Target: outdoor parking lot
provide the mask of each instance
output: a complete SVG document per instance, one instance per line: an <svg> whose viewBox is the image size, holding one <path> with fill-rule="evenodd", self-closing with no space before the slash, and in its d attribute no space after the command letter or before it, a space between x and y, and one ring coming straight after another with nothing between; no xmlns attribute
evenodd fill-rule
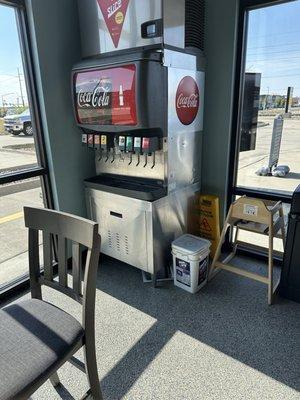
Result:
<svg viewBox="0 0 300 400"><path fill-rule="evenodd" d="M265 115L259 115L259 120L260 126L257 131L256 150L240 152L237 185L241 186L274 191L287 192L293 192L300 182L300 117L298 109L293 110L292 118L288 118L284 119L282 139L280 153L279 161L278 165L286 165L290 167L290 172L286 177L260 176L256 175L256 171L262 167L268 165L272 137L273 125L275 114L273 110L270 110L269 113L274 115L267 115L268 113L264 112Z"/></svg>
<svg viewBox="0 0 300 400"><path fill-rule="evenodd" d="M27 233L24 226L22 209L24 205L39 206L43 204L39 177L5 185L1 185L0 190L0 200L1 204L0 213L0 239L1 243L0 262L0 286L9 282L9 281L22 275L28 271L27 252ZM25 135L14 136L4 131L3 124L0 124L0 174L23 169L29 166L34 166L37 162L33 137L23 136Z"/></svg>

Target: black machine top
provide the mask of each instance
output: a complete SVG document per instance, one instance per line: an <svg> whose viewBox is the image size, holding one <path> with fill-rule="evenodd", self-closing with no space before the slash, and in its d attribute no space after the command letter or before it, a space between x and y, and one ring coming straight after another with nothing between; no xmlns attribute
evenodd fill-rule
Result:
<svg viewBox="0 0 300 400"><path fill-rule="evenodd" d="M128 197L151 202L159 199L167 195L167 189L163 187L162 182L150 179L136 178L129 178L125 176L110 175L106 174L102 174L85 180L85 186L94 189L116 194Z"/></svg>
<svg viewBox="0 0 300 400"><path fill-rule="evenodd" d="M300 214L300 184L296 189L293 194L291 208L291 213L294 214Z"/></svg>

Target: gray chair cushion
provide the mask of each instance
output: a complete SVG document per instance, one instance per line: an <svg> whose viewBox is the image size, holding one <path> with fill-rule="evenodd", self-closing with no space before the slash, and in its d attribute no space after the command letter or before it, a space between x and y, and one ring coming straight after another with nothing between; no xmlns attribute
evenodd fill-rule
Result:
<svg viewBox="0 0 300 400"><path fill-rule="evenodd" d="M17 399L22 399L27 390L33 383L36 384L47 377L54 367L59 364L62 360L76 345L82 339L84 331L81 325L75 318L56 307L44 301L35 299L25 301L10 305L0 310L0 400Z"/></svg>

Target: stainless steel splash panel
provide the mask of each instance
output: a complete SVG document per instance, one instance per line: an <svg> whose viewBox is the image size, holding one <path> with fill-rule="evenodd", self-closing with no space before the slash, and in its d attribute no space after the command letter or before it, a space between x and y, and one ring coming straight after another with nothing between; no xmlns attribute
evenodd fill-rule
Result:
<svg viewBox="0 0 300 400"><path fill-rule="evenodd" d="M101 156L101 152L97 152L95 160L96 162L96 171L97 175L105 173L106 174L110 174L144 178L160 180L166 182L166 167L167 154L166 150L161 150L156 152L155 151L155 156L135 155L130 156L129 154L116 154L113 158L112 154L107 157L105 154Z"/></svg>
<svg viewBox="0 0 300 400"><path fill-rule="evenodd" d="M180 62L180 53L172 52L165 56L165 60L168 64L168 189L169 193L201 181L201 163L202 141L203 121L204 95L205 74L204 71L197 71L192 67L196 67L196 56L185 54ZM197 83L199 91L199 109L195 119L190 125L185 125L181 123L177 115L176 108L176 94L179 83L186 76L191 76ZM188 69L190 64L193 69Z"/></svg>
<svg viewBox="0 0 300 400"><path fill-rule="evenodd" d="M114 45L97 0L78 0L78 8L81 34L82 52L83 57L90 57L109 52L161 44L165 44L181 48L184 48L185 42L185 0L129 0L128 7L123 26L119 42L117 49ZM142 38L141 33L141 25L145 22L163 18L163 36L154 38Z"/></svg>
<svg viewBox="0 0 300 400"><path fill-rule="evenodd" d="M176 238L187 231L189 208L191 200L199 189L199 183L175 192L154 202L150 202L131 198L89 188L85 188L88 211L88 216L99 223L99 232L101 236L101 252L107 255L134 266L147 272L154 274L164 267L171 264L171 242Z"/></svg>

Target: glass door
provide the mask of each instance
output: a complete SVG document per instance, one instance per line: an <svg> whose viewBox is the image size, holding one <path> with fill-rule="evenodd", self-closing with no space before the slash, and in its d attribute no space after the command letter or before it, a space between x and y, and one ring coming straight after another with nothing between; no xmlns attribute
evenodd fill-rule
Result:
<svg viewBox="0 0 300 400"><path fill-rule="evenodd" d="M229 198L230 202L238 196L246 195L254 197L278 200L289 203L293 192L300 183L300 0L280 2L276 1L242 1L240 24L236 92L231 162L229 174ZM255 235L244 239L255 244L260 244L261 238ZM286 215L290 209L286 203L285 207ZM267 248L267 242L262 244ZM282 250L280 244L277 249Z"/></svg>
<svg viewBox="0 0 300 400"><path fill-rule="evenodd" d="M51 206L46 164L42 134L39 122L38 103L35 96L34 87L33 72L29 55L29 44L25 21L26 16L24 4L20 1L0 2L0 293L24 280L28 279L27 231L24 226L23 215L23 206L29 206L40 207Z"/></svg>
<svg viewBox="0 0 300 400"><path fill-rule="evenodd" d="M256 191L267 191L271 193L290 195L300 183L300 0L256 9L248 11L247 31L243 80L243 92L241 100L242 113L237 164L236 186L240 188L250 188Z"/></svg>

